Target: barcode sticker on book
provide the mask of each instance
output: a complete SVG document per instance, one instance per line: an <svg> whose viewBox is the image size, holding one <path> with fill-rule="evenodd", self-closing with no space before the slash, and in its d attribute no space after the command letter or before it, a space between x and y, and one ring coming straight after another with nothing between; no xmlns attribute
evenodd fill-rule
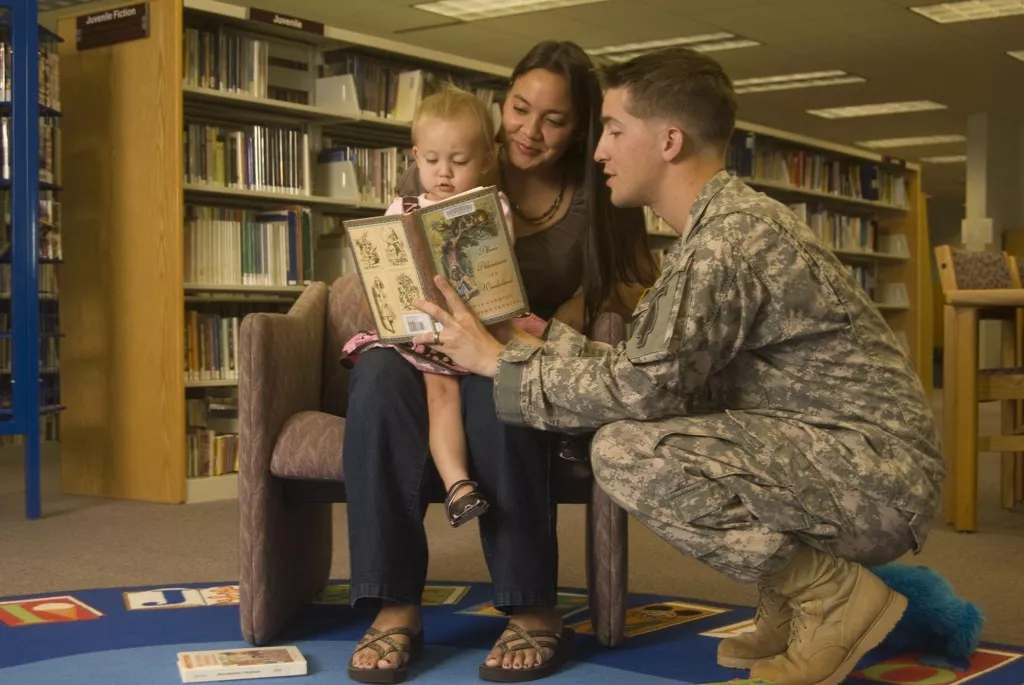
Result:
<svg viewBox="0 0 1024 685"><path fill-rule="evenodd" d="M433 331L431 324L431 318L426 314L403 314L403 320L406 334L415 334Z"/></svg>
<svg viewBox="0 0 1024 685"><path fill-rule="evenodd" d="M443 212L445 219L451 220L451 219L472 213L476 210L476 204L471 201L453 205L444 209Z"/></svg>

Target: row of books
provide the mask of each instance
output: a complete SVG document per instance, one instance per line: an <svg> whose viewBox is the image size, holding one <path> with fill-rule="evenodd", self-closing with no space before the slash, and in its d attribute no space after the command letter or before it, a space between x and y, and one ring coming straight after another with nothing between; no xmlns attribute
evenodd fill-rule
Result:
<svg viewBox="0 0 1024 685"><path fill-rule="evenodd" d="M41 373L54 373L58 371L60 366L57 338L52 336L40 338L39 343L39 350L40 356L39 360ZM12 369L13 355L12 338L0 338L0 374L5 375L10 374Z"/></svg>
<svg viewBox="0 0 1024 685"><path fill-rule="evenodd" d="M199 398L186 399L186 464L188 479L223 475L238 471L239 438L237 394L232 393L225 395L221 389L217 394Z"/></svg>
<svg viewBox="0 0 1024 685"><path fill-rule="evenodd" d="M878 251L879 230L878 221L873 217L846 214L829 210L821 207L812 208L806 203L793 203L788 206L815 232L825 245L834 250L846 251L873 252Z"/></svg>
<svg viewBox="0 0 1024 685"><path fill-rule="evenodd" d="M191 309L185 311L185 381L190 382L225 380L238 380L238 345L239 327L245 312L233 316L230 312L230 307L224 307L218 312L208 312Z"/></svg>
<svg viewBox="0 0 1024 685"><path fill-rule="evenodd" d="M186 478L193 478L219 476L238 471L239 447L239 434L223 434L211 429L188 428L186 432Z"/></svg>
<svg viewBox="0 0 1024 685"><path fill-rule="evenodd" d="M187 123L185 133L185 179L187 183L257 191L308 195L310 191L308 134L296 128L258 125L228 127L198 123Z"/></svg>
<svg viewBox="0 0 1024 685"><path fill-rule="evenodd" d="M853 161L837 156L800 149L790 149L771 138L748 132L738 132L731 142L727 155L727 167L741 177L817 192L883 203L900 207L908 207L907 180L905 176L888 171L880 165L862 161Z"/></svg>
<svg viewBox="0 0 1024 685"><path fill-rule="evenodd" d="M38 55L39 105L56 111L60 111L60 86L59 59L56 45L40 41ZM2 25L0 29L0 103L10 103L13 99L13 49L9 25Z"/></svg>
<svg viewBox="0 0 1024 685"><path fill-rule="evenodd" d="M38 146L39 150L39 180L46 183L58 183L61 177L60 166L60 128L56 117L41 117L39 121ZM12 180L14 149L13 123L11 116L3 116L0 120L0 180Z"/></svg>
<svg viewBox="0 0 1024 685"><path fill-rule="evenodd" d="M39 292L41 297L53 297L59 294L57 271L54 264L43 263L38 266L39 280ZM12 272L10 263L0 263L0 299L9 299L12 292Z"/></svg>
<svg viewBox="0 0 1024 685"><path fill-rule="evenodd" d="M59 228L61 224L60 203L54 190L50 189L39 189L38 194L38 220L41 227ZM4 222L8 227L11 223L12 209L10 189L6 188L0 188L0 213L4 218Z"/></svg>
<svg viewBox="0 0 1024 685"><path fill-rule="evenodd" d="M186 27L183 32L184 48L184 83L189 86L247 95L256 98L268 98L269 42L222 27L215 30Z"/></svg>
<svg viewBox="0 0 1024 685"><path fill-rule="evenodd" d="M266 212L225 207L189 205L186 209L184 232L184 282L190 285L291 286L310 284L314 278L315 241L309 207L292 207Z"/></svg>
<svg viewBox="0 0 1024 685"><path fill-rule="evenodd" d="M411 148L388 147L384 148L373 148L344 145L332 145L318 152L314 186L317 194L329 197L350 198L366 203L389 204L395 194L398 181L413 161Z"/></svg>
<svg viewBox="0 0 1024 685"><path fill-rule="evenodd" d="M416 107L421 99L450 84L475 93L488 106L500 97L503 91L472 81L458 72L440 69L414 69L399 60L373 56L343 49L325 52L317 72L320 78L344 75L351 75L355 84L357 98L362 110L383 118L405 121L411 121Z"/></svg>

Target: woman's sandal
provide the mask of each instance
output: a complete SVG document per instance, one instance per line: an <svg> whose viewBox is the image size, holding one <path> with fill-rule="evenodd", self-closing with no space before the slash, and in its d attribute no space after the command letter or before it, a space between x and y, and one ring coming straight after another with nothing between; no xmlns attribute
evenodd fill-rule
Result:
<svg viewBox="0 0 1024 685"><path fill-rule="evenodd" d="M506 630L514 634L502 637L495 645L501 650L502 660L506 653L533 649L542 656L545 648L553 651L551 657L537 666L519 669L487 666L486 662L479 667L479 676L486 680L498 682L525 682L539 679L550 675L562 667L571 656L574 644L574 631L566 626L560 633L546 630L527 630L510 621ZM509 648L509 643L517 641L521 643Z"/></svg>
<svg viewBox="0 0 1024 685"><path fill-rule="evenodd" d="M405 680L410 665L419 657L423 647L423 630L414 634L409 628L399 627L383 631L370 627L353 652L353 656L364 648L369 648L378 654L378 661L385 659L390 653L399 652L399 663L393 668L356 668L350 658L348 670L349 677L356 682L365 683L399 683ZM409 645L399 644L390 636L403 635L409 638ZM389 646L381 647L377 642L384 642Z"/></svg>
<svg viewBox="0 0 1024 685"><path fill-rule="evenodd" d="M445 505L448 518L452 527L458 527L478 516L486 511L490 505L476 489L478 484L474 481L468 480L459 480L450 487L447 493ZM455 501L454 497L457 491L466 484L472 488Z"/></svg>

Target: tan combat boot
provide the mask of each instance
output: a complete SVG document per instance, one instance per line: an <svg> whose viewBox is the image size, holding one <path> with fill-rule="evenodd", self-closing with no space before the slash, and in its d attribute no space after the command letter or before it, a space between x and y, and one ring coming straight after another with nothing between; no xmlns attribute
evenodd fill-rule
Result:
<svg viewBox="0 0 1024 685"><path fill-rule="evenodd" d="M879 578L861 565L822 553L802 544L788 566L770 580L780 592L790 599L794 612L791 637L787 652L756 664L751 668L750 679L762 679L781 685L839 685L868 651L880 644L899 621L907 605L906 598L887 587Z"/></svg>
<svg viewBox="0 0 1024 685"><path fill-rule="evenodd" d="M762 582L760 586L760 598L754 620L755 630L722 640L718 646L717 661L719 665L727 668L750 669L756 662L773 657L786 651L790 635L790 625L793 612L787 600L768 583Z"/></svg>

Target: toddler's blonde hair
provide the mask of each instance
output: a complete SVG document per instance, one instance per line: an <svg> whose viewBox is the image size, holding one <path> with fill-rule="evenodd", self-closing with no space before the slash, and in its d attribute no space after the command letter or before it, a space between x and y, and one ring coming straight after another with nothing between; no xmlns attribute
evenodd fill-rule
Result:
<svg viewBox="0 0 1024 685"><path fill-rule="evenodd" d="M423 99L416 111L412 126L412 142L416 144L418 127L423 119L430 118L448 120L467 114L475 117L478 121L485 148L490 149L495 145L496 132L494 122L487 106L474 94L448 83L438 91Z"/></svg>

